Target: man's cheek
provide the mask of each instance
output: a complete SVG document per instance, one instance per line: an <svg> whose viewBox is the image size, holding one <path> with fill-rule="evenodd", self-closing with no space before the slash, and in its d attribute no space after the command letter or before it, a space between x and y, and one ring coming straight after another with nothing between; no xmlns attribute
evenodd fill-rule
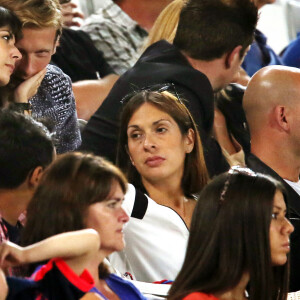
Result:
<svg viewBox="0 0 300 300"><path fill-rule="evenodd" d="M36 72L36 73L40 71L46 67L50 62L51 61L51 57L49 54L49 56L41 58L37 61L35 66Z"/></svg>

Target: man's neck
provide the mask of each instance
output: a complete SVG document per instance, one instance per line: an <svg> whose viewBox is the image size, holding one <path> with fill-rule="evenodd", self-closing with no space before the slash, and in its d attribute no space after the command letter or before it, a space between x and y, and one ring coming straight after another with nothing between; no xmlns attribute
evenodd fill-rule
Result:
<svg viewBox="0 0 300 300"><path fill-rule="evenodd" d="M115 3L119 5L122 10L127 14L143 28L147 31L151 29L156 19L160 13L171 1L171 0L120 0Z"/></svg>
<svg viewBox="0 0 300 300"><path fill-rule="evenodd" d="M0 213L3 219L5 219L10 225L15 226L16 225L19 217L27 208L28 202L31 197L30 193L23 190L15 189L17 190L0 190Z"/></svg>
<svg viewBox="0 0 300 300"><path fill-rule="evenodd" d="M252 143L251 148L251 152L256 156L263 162L277 173L281 178L296 182L299 180L300 168L300 157L296 157L291 153L288 152L287 149L282 149L282 147L276 146L276 148L274 144L274 147L269 143L266 140L263 145L257 145L256 143Z"/></svg>
<svg viewBox="0 0 300 300"><path fill-rule="evenodd" d="M223 63L224 58L215 59L211 61L207 61L199 60L194 59L182 52L182 53L188 61L193 68L205 74L208 79L209 80L213 90L216 91L220 90L220 89L223 85L223 78L220 65L224 63L224 61Z"/></svg>

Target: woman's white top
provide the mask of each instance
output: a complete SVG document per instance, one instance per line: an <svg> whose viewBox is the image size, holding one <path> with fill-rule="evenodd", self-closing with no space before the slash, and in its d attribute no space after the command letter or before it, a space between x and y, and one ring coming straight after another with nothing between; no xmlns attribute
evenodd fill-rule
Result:
<svg viewBox="0 0 300 300"><path fill-rule="evenodd" d="M165 279L170 280L174 280L182 266L185 254L189 232L183 219L171 208L158 204L153 200L135 189L133 185L129 184L123 205L124 209L130 217L128 224L124 227L124 233L126 245L123 251L113 253L109 258L111 265L123 275L129 272L135 280L147 282L161 281Z"/></svg>

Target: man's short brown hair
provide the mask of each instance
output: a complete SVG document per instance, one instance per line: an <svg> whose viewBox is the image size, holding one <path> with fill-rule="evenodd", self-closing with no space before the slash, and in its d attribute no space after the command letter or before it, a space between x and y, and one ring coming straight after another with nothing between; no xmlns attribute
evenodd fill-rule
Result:
<svg viewBox="0 0 300 300"><path fill-rule="evenodd" d="M61 8L60 4L58 0L0 0L0 5L9 9L15 13L18 17L22 23L23 27L28 28L46 28L52 27L56 28L59 36L62 30L62 17Z"/></svg>
<svg viewBox="0 0 300 300"><path fill-rule="evenodd" d="M247 47L252 43L254 32L258 18L257 9L253 2L249 0L189 0L183 8L180 15L177 30L173 44L190 57L194 59L209 61L218 58L227 53L232 51L236 47L241 45L242 49L239 55L242 57Z"/></svg>

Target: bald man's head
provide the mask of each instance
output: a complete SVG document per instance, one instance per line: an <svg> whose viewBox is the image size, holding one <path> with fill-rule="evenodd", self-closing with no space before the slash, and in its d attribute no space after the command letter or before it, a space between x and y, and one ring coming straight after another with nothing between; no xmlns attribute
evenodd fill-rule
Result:
<svg viewBox="0 0 300 300"><path fill-rule="evenodd" d="M258 71L251 79L244 94L243 103L243 107L245 111L247 120L251 134L259 130L265 126L270 126L272 114L277 106L282 106L293 109L297 106L300 106L300 69L281 66L268 66Z"/></svg>

